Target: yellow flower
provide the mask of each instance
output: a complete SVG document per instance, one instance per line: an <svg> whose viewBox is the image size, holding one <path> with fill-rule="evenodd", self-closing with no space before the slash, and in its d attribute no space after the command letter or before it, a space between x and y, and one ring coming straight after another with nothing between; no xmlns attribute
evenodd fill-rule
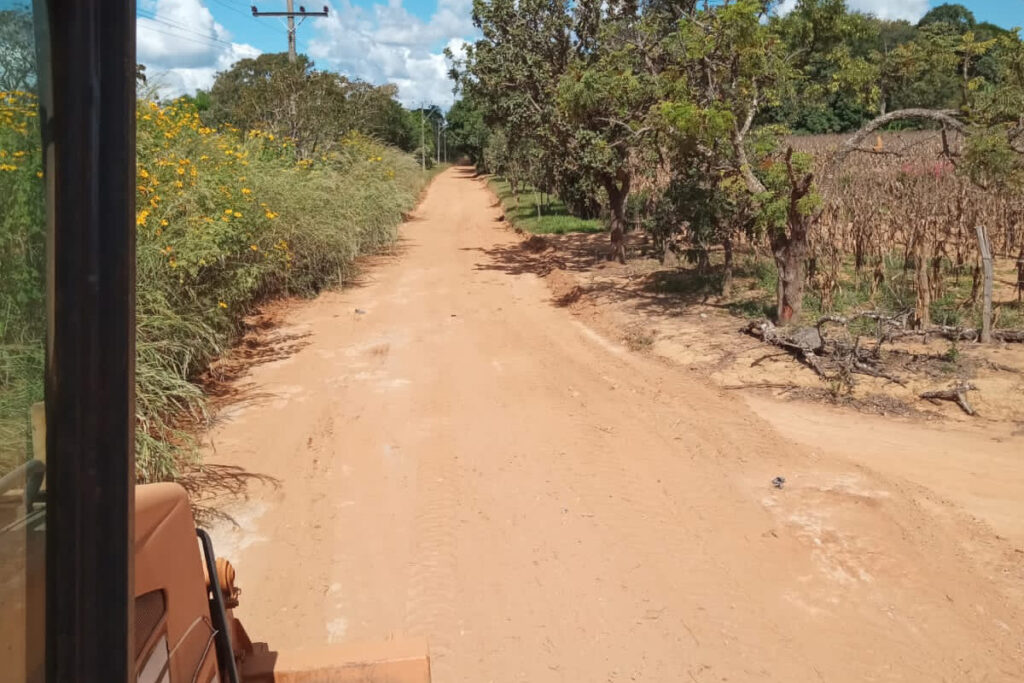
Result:
<svg viewBox="0 0 1024 683"><path fill-rule="evenodd" d="M250 195L251 193L251 189L247 188L243 188L242 187L241 192L243 195Z"/></svg>
<svg viewBox="0 0 1024 683"><path fill-rule="evenodd" d="M177 169L178 176L179 175L184 175L185 173L185 169L179 166Z"/></svg>
<svg viewBox="0 0 1024 683"><path fill-rule="evenodd" d="M17 170L17 167L12 165L6 164L0 164L0 171L13 171Z"/></svg>
<svg viewBox="0 0 1024 683"><path fill-rule="evenodd" d="M44 175L42 171L37 171L36 174L37 178L43 178L43 174Z"/></svg>
<svg viewBox="0 0 1024 683"><path fill-rule="evenodd" d="M145 226L150 212L146 209L144 209L137 214L137 226Z"/></svg>
<svg viewBox="0 0 1024 683"><path fill-rule="evenodd" d="M253 244L249 246L252 251L259 251L259 249L258 245L254 244Z"/></svg>
<svg viewBox="0 0 1024 683"><path fill-rule="evenodd" d="M167 219L163 219L160 221L160 225L165 227L168 226L169 223L168 223Z"/></svg>
<svg viewBox="0 0 1024 683"><path fill-rule="evenodd" d="M228 308L228 307L226 303L222 301L219 301L218 304L219 308L224 309Z"/></svg>
<svg viewBox="0 0 1024 683"><path fill-rule="evenodd" d="M183 189L183 182L179 180L177 181L175 181L175 187L179 189Z"/></svg>
<svg viewBox="0 0 1024 683"><path fill-rule="evenodd" d="M233 212L233 210L231 209L226 209L224 212L225 215L231 215Z"/></svg>
<svg viewBox="0 0 1024 683"><path fill-rule="evenodd" d="M265 213L265 217L268 219L272 220L277 218L279 214L269 210L268 209Z"/></svg>
<svg viewBox="0 0 1024 683"><path fill-rule="evenodd" d="M242 213L235 211L232 215L236 218L242 218Z"/></svg>
<svg viewBox="0 0 1024 683"><path fill-rule="evenodd" d="M15 151L13 155L14 158L20 158L26 155L26 151Z"/></svg>
<svg viewBox="0 0 1024 683"><path fill-rule="evenodd" d="M273 141L274 141L275 138L273 134L268 134L267 136L268 140Z"/></svg>
<svg viewBox="0 0 1024 683"><path fill-rule="evenodd" d="M173 259L170 259L169 264L172 269L177 267L177 263L175 259L171 258Z"/></svg>
<svg viewBox="0 0 1024 683"><path fill-rule="evenodd" d="M202 155L200 158L201 161L205 161L209 160L210 157L206 155Z"/></svg>

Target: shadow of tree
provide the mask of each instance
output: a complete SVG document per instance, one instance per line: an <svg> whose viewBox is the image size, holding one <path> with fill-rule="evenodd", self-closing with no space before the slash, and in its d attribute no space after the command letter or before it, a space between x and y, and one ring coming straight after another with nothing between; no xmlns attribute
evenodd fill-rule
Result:
<svg viewBox="0 0 1024 683"><path fill-rule="evenodd" d="M724 274L721 265L711 266L703 270L693 267L659 265L649 257L645 258L643 237L630 235L633 258L624 266L607 260L606 238L601 235L583 234L533 236L520 242L470 250L480 252L484 258L476 266L476 270L501 272L510 275L530 274L545 278L558 270L580 278L565 289L554 288L552 303L559 306L570 306L585 298L596 305L627 302L636 309L661 316L675 316L683 314L688 306L701 305L744 314L743 301L725 303L718 300ZM760 313L761 303L757 301L751 304Z"/></svg>

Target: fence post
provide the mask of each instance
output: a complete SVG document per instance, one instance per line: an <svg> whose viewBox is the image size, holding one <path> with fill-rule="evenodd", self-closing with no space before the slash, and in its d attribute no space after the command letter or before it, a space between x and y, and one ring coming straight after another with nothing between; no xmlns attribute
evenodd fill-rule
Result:
<svg viewBox="0 0 1024 683"><path fill-rule="evenodd" d="M983 296L983 309L981 343L991 343L992 323L993 272L993 261L990 242L984 225L976 226L979 251L981 257L984 277Z"/></svg>

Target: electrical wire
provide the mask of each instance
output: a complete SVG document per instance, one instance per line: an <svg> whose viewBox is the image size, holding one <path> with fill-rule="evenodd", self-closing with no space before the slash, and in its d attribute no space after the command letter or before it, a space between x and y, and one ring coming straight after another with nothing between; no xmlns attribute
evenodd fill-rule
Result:
<svg viewBox="0 0 1024 683"><path fill-rule="evenodd" d="M159 24L180 33L169 33L165 31L161 31L153 26L147 26L146 29L174 37L178 37L195 42L200 42L200 40L209 45L220 44L231 47L232 43L202 32L198 31L191 27L183 24L152 13L146 14L147 10L138 10L141 14L137 14L137 18L142 18ZM182 34L189 34L195 38L191 38Z"/></svg>
<svg viewBox="0 0 1024 683"><path fill-rule="evenodd" d="M181 40L184 40L209 47L213 47L219 44L227 45L229 46L232 44L218 39L204 38L205 39L194 38L177 33L166 32L151 26L147 26L146 30L152 31L163 35Z"/></svg>

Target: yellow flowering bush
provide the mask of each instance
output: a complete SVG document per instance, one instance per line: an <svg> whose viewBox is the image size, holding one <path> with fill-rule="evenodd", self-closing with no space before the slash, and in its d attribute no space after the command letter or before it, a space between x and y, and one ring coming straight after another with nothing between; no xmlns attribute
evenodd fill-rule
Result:
<svg viewBox="0 0 1024 683"><path fill-rule="evenodd" d="M293 142L262 131L205 125L196 109L184 99L163 104L141 101L137 109L136 227L137 231L137 458L141 480L172 479L177 458L192 452L188 436L175 429L183 413L203 414L203 394L193 380L228 346L241 327L243 318L261 300L282 294L310 294L346 278L356 256L391 242L404 212L412 207L426 180L411 156L353 133L337 151L299 159ZM0 93L0 268L0 383L0 431L3 427L5 384L13 363L30 368L13 415L41 397L45 253L43 183L35 98L27 93ZM10 348L29 348L28 356L11 361Z"/></svg>
<svg viewBox="0 0 1024 683"><path fill-rule="evenodd" d="M7 472L23 460L29 437L28 424L25 418L31 404L42 399L44 321L45 209L43 201L42 162L38 136L37 101L31 93L0 91L0 473Z"/></svg>

